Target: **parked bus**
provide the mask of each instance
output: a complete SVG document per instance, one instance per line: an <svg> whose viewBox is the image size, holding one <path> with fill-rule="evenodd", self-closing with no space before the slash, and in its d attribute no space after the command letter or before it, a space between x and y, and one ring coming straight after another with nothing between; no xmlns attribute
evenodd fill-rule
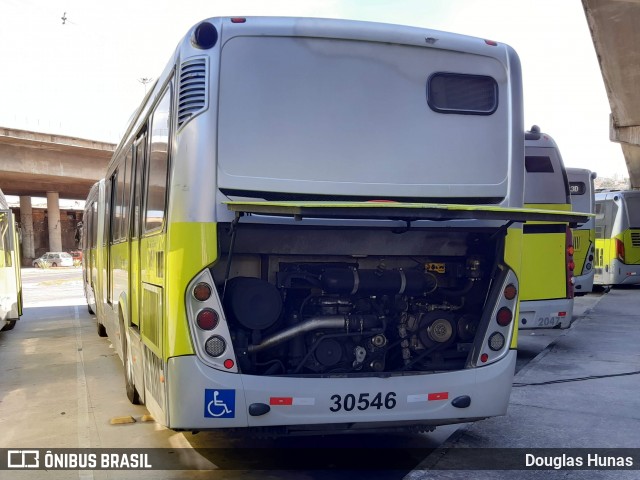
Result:
<svg viewBox="0 0 640 480"><path fill-rule="evenodd" d="M577 297L592 292L595 270L594 266L595 250L595 218L592 217L584 224L572 230L574 252L573 259L575 265L574 272L574 292ZM589 170L580 168L567 168L567 173L571 197L572 210L582 212L595 214L595 196L594 181L598 174Z"/></svg>
<svg viewBox="0 0 640 480"><path fill-rule="evenodd" d="M596 240L596 262L594 284L606 286L628 284L640 284L640 191L626 191L597 192L595 196L596 204L595 232Z"/></svg>
<svg viewBox="0 0 640 480"><path fill-rule="evenodd" d="M126 391L132 403L143 402L158 422L172 429L264 428L275 434L397 428L430 430L439 425L477 420L506 413L516 359L515 315L518 309L522 221L579 221L582 217L564 212L523 209L524 144L521 73L517 54L505 44L419 28L339 20L250 18L210 18L189 30L139 108L109 163L91 230L96 239L95 313L123 360Z"/></svg>
<svg viewBox="0 0 640 480"><path fill-rule="evenodd" d="M520 286L521 299L519 321L519 329L550 328L569 328L571 321L574 301L572 280L573 264L573 252L571 231L567 222L529 222L523 226L523 247L522 272ZM535 126L525 134L525 206L529 207L567 212L572 210L567 174L558 148L554 140Z"/></svg>
<svg viewBox="0 0 640 480"><path fill-rule="evenodd" d="M13 329L22 314L22 291L19 246L19 238L14 215L11 210L2 191L0 189L0 330L5 331Z"/></svg>
<svg viewBox="0 0 640 480"><path fill-rule="evenodd" d="M97 308L96 303L96 296L98 268L97 265L97 234L98 212L99 196L104 196L104 180L101 180L93 185L86 200L84 209L81 241L84 291L89 313L94 314ZM100 336L106 336L106 332L103 325L98 321L97 323ZM104 197L101 204L104 205Z"/></svg>

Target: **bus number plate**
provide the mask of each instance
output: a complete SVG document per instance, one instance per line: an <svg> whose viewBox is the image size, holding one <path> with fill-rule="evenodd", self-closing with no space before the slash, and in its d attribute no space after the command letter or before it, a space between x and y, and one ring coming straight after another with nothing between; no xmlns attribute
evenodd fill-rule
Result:
<svg viewBox="0 0 640 480"><path fill-rule="evenodd" d="M538 327L552 327L556 325L560 322L560 317L558 316L549 316L545 317L537 317Z"/></svg>
<svg viewBox="0 0 640 480"><path fill-rule="evenodd" d="M333 412L346 411L352 411L355 409L363 411L374 408L378 410L383 409L394 409L397 403L395 392L389 392L385 394L379 392L375 394L366 393L341 395L335 394L330 397L332 404L329 409Z"/></svg>

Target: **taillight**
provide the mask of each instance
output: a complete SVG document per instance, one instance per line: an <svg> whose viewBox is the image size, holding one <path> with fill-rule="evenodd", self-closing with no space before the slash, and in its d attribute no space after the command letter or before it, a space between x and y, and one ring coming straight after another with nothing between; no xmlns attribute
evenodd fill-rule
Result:
<svg viewBox="0 0 640 480"><path fill-rule="evenodd" d="M211 330L215 328L218 324L219 320L218 314L214 310L210 309L204 309L197 313L196 322L199 328L203 330Z"/></svg>
<svg viewBox="0 0 640 480"><path fill-rule="evenodd" d="M566 276L566 288L567 298L572 299L574 296L573 275L573 271L575 268L575 264L573 260L574 249L573 245L572 232L568 225L566 228L565 254Z"/></svg>
<svg viewBox="0 0 640 480"><path fill-rule="evenodd" d="M193 294L194 298L201 302L208 300L211 296L212 290L209 284L201 282L195 286L193 290Z"/></svg>
<svg viewBox="0 0 640 480"><path fill-rule="evenodd" d="M625 259L625 250L623 241L619 239L615 239L616 251L616 256L618 260L624 263Z"/></svg>
<svg viewBox="0 0 640 480"><path fill-rule="evenodd" d="M509 325L513 317L512 311L507 307L501 307L498 311L496 315L496 320L499 325L504 327L505 326Z"/></svg>
<svg viewBox="0 0 640 480"><path fill-rule="evenodd" d="M512 300L516 297L517 291L516 286L512 284L508 284L505 288L503 293L506 300Z"/></svg>

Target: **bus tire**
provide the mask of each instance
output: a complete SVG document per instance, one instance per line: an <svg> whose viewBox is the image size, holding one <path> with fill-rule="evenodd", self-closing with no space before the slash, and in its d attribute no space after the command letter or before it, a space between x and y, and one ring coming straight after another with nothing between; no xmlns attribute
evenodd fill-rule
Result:
<svg viewBox="0 0 640 480"><path fill-rule="evenodd" d="M97 323L97 330L99 337L107 337L108 335L106 329L104 325L98 322Z"/></svg>
<svg viewBox="0 0 640 480"><path fill-rule="evenodd" d="M8 320L6 324L0 330L1 331L8 331L12 330L15 326L16 324L16 320L14 319L12 320Z"/></svg>
<svg viewBox="0 0 640 480"><path fill-rule="evenodd" d="M139 393L138 393L134 383L133 366L129 358L128 346L128 342L126 338L126 335L123 328L123 354L124 368L125 384L127 397L132 404L137 405L141 405L140 398Z"/></svg>
<svg viewBox="0 0 640 480"><path fill-rule="evenodd" d="M89 304L88 306L87 304L88 313L91 314L95 314L95 313Z"/></svg>

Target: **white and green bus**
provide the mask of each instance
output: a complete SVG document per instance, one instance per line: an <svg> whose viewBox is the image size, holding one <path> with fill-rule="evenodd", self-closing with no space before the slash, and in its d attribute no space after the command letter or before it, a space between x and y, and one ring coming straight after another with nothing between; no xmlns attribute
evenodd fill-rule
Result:
<svg viewBox="0 0 640 480"><path fill-rule="evenodd" d="M575 266L573 271L574 277L574 292L577 297L592 292L595 270L594 262L595 256L595 218L592 217L584 224L572 230L574 252L573 259ZM595 214L595 196L594 181L597 176L596 172L581 168L567 168L567 174L571 197L572 210L587 213Z"/></svg>
<svg viewBox="0 0 640 480"><path fill-rule="evenodd" d="M2 191L0 189L0 330L5 331L13 329L22 314L22 291L20 261L19 237L14 214L11 210Z"/></svg>
<svg viewBox="0 0 640 480"><path fill-rule="evenodd" d="M528 221L580 221L580 214L523 209L524 149L521 73L517 54L506 44L421 28L338 20L248 17L207 19L189 30L135 114L97 189L95 219L85 231L96 251L89 304L123 360L127 393L132 403L144 402L157 421L175 430L256 428L278 433L408 428L428 431L439 425L472 421L506 413L516 359L516 326L521 268L522 223Z"/></svg>
<svg viewBox="0 0 640 480"><path fill-rule="evenodd" d="M523 247L522 272L519 323L519 329L550 328L569 328L572 318L574 298L573 281L574 262L573 257L572 233L567 222L549 221L529 222L523 226ZM539 127L535 126L525 134L525 207L553 210L561 212L568 212L572 210L567 174L558 146L550 136L540 131Z"/></svg>
<svg viewBox="0 0 640 480"><path fill-rule="evenodd" d="M93 185L86 199L83 216L81 246L82 251L83 283L85 296L89 313L94 314L97 308L96 292L98 283L97 279L98 271L97 257L98 249L97 233L98 215L98 204L104 205L104 180L101 180ZM101 336L106 336L106 332L103 325L98 321L98 331ZM102 194L102 200L98 197Z"/></svg>
<svg viewBox="0 0 640 480"><path fill-rule="evenodd" d="M596 204L595 231L596 255L594 284L602 286L640 284L640 191L636 190L618 191L597 192L595 196Z"/></svg>

